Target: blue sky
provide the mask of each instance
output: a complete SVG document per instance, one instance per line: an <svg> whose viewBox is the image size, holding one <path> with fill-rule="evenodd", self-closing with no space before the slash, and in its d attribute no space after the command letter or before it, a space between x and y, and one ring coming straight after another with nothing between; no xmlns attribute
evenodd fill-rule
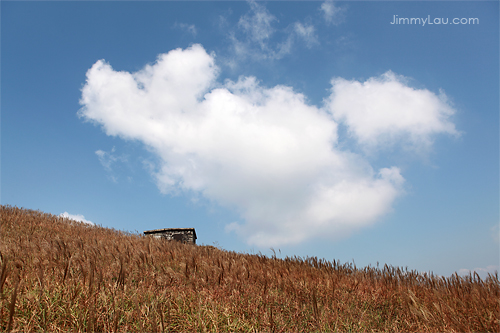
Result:
<svg viewBox="0 0 500 333"><path fill-rule="evenodd" d="M217 245L230 251L270 254L273 247L279 256L312 256L345 262L354 260L357 266L388 264L444 275L476 269L482 275L499 268L499 6L495 1L473 2L241 2L19 2L1 1L1 203L82 219L114 229L137 231L169 227L196 227L198 244Z"/></svg>

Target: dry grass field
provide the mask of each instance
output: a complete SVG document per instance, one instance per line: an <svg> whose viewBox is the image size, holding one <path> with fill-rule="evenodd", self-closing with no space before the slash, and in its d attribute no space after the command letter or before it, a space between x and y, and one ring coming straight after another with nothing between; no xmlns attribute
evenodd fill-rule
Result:
<svg viewBox="0 0 500 333"><path fill-rule="evenodd" d="M0 246L0 331L139 331L143 332L178 331L212 331L303 332L307 331L338 332L360 331L471 332L499 331L500 289L498 274L482 280L476 275L461 277L457 275L445 278L388 266L358 268L350 263L344 264L311 258L278 258L228 252L212 246L198 246L160 240L110 229L82 224L45 213L1 205Z"/></svg>

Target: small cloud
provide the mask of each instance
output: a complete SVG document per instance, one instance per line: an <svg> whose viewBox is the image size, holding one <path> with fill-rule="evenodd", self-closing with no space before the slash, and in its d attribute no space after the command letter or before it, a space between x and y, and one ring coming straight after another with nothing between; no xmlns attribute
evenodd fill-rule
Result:
<svg viewBox="0 0 500 333"><path fill-rule="evenodd" d="M499 243L500 237L500 231L499 224L496 224L490 229L492 233L492 236L495 242L498 243Z"/></svg>
<svg viewBox="0 0 500 333"><path fill-rule="evenodd" d="M265 6L253 1L249 1L250 11L241 17L238 22L237 28L229 29L228 37L232 44L233 51L239 60L245 59L249 56L255 60L271 59L276 60L281 59L292 52L292 48L296 40L301 40L305 42L307 47L310 48L319 43L315 32L316 32L314 25L307 23L296 22L284 28L275 27L280 21L267 10ZM228 66L235 68L235 59L228 63ZM226 30L228 28L227 20L224 20Z"/></svg>
<svg viewBox="0 0 500 333"><path fill-rule="evenodd" d="M155 163L150 160L146 159L144 159L141 161L144 169L151 173L154 173L156 168L156 167Z"/></svg>
<svg viewBox="0 0 500 333"><path fill-rule="evenodd" d="M238 26L246 32L250 39L252 41L260 45L262 49L267 49L267 42L271 37L276 30L272 27L272 23L278 19L274 15L270 14L268 10L263 6L254 1L250 1L249 4L252 12L246 14L239 19Z"/></svg>
<svg viewBox="0 0 500 333"><path fill-rule="evenodd" d="M344 22L345 18L345 8L335 6L334 1L330 0L328 0L321 4L321 10L322 10L324 14L324 18L328 25L329 24L338 25Z"/></svg>
<svg viewBox="0 0 500 333"><path fill-rule="evenodd" d="M378 77L372 77L364 82L335 78L331 81L332 86L330 98L325 99L326 107L336 120L345 124L351 137L355 138L367 151L377 148L383 148L401 145L405 148L418 152L424 152L432 145L434 136L442 133L458 137L460 134L451 120L455 110L442 90L437 94L425 89L416 89L409 86L407 78L389 71Z"/></svg>
<svg viewBox="0 0 500 333"><path fill-rule="evenodd" d="M104 168L108 171L110 172L112 171L111 166L118 159L112 154L116 151L114 146L111 151L112 152L106 152L102 150L98 150L94 153L98 156L99 161Z"/></svg>
<svg viewBox="0 0 500 333"><path fill-rule="evenodd" d="M468 269L460 269L457 273L459 274L457 275L465 276L471 274L475 275L474 274L475 271L483 280L487 278L488 274L494 275L499 270L499 266L497 265L490 265L485 268L476 268L472 270Z"/></svg>
<svg viewBox="0 0 500 333"><path fill-rule="evenodd" d="M354 39L352 35L348 34L349 35L345 35L341 36L335 40L335 43L338 48L346 49L345 48L353 47L355 43Z"/></svg>
<svg viewBox="0 0 500 333"><path fill-rule="evenodd" d="M233 50L235 54L240 60L249 57L259 60L264 59L279 59L289 52L289 46L290 42L289 38L285 38L284 42L278 43L274 46L271 42L278 30L273 25L279 22L277 18L269 12L265 6L253 1L249 1L250 11L241 16L236 27L229 30L229 40L231 41Z"/></svg>
<svg viewBox="0 0 500 333"><path fill-rule="evenodd" d="M195 25L193 24L179 23L175 23L174 28L178 28L187 32L195 37L197 34L197 30Z"/></svg>
<svg viewBox="0 0 500 333"><path fill-rule="evenodd" d="M315 34L315 30L314 26L310 24L306 25L303 24L299 22L295 22L294 29L297 35L305 41L308 48L310 48L314 45L319 43Z"/></svg>
<svg viewBox="0 0 500 333"><path fill-rule="evenodd" d="M65 213L62 213L58 216L67 219L92 225L96 225L94 223L88 220L87 221L83 215L76 215L70 214L67 212L63 212Z"/></svg>
<svg viewBox="0 0 500 333"><path fill-rule="evenodd" d="M117 152L114 146L109 153L102 150L98 150L94 152L98 156L99 161L106 171L110 174L110 178L113 182L117 183L117 176L113 174L113 166L117 161L122 162L127 162L127 157L124 155L117 156L113 153Z"/></svg>

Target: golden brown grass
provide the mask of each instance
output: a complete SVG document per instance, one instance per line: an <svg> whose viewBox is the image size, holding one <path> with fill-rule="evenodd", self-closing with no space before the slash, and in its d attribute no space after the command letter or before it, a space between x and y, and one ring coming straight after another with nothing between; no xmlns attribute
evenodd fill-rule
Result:
<svg viewBox="0 0 500 333"><path fill-rule="evenodd" d="M0 246L0 330L27 331L255 331L326 331L391 331L446 332L499 331L500 287L497 273L482 281L478 275L441 277L385 266L381 268L367 267L360 269L349 263L344 264L311 258L279 258L229 252L210 246L197 246L159 240L100 227L89 226L37 211L1 205Z"/></svg>

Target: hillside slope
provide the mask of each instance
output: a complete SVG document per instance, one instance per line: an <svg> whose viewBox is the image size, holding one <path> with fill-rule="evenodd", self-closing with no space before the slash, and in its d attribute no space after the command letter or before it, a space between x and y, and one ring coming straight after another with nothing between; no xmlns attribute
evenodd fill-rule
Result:
<svg viewBox="0 0 500 333"><path fill-rule="evenodd" d="M358 269L352 265L309 258L291 258L281 259L229 252L210 246L198 246L160 240L87 225L40 212L1 205L0 244L0 330L45 331L291 331L448 331L499 331L500 287L497 274L483 281L477 276L440 278L392 267Z"/></svg>

